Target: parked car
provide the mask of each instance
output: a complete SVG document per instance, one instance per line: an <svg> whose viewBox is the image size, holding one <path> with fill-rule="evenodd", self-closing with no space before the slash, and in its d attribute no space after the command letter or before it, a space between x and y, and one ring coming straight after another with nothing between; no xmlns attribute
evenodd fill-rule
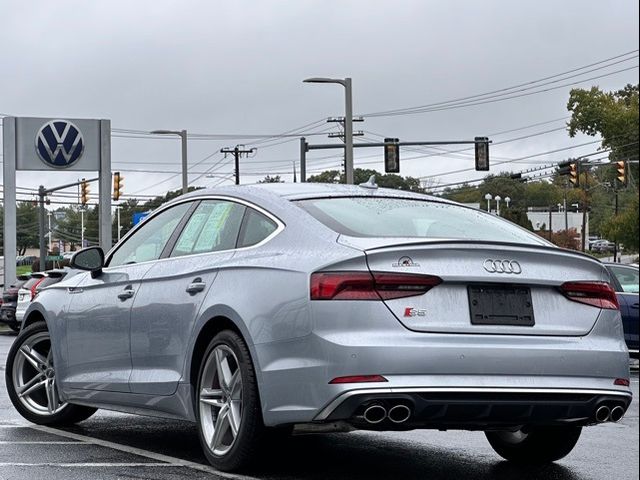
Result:
<svg viewBox="0 0 640 480"><path fill-rule="evenodd" d="M611 274L612 284L616 292L620 306L626 343L632 356L638 357L640 345L639 332L640 317L639 314L639 300L640 282L639 270L637 266L625 265L614 263L604 263Z"/></svg>
<svg viewBox="0 0 640 480"><path fill-rule="evenodd" d="M29 280L30 275L22 275L17 278L16 282L3 291L2 305L0 307L0 322L9 326L13 331L20 331L20 324L16 322L15 315L19 290L25 282Z"/></svg>
<svg viewBox="0 0 640 480"><path fill-rule="evenodd" d="M22 321L22 317L24 313L24 302L30 303L33 294L35 293L35 289L40 282L45 278L46 274L43 272L33 272L30 277L18 290L13 312L13 318L16 326L15 330L19 331ZM20 318L18 316L18 307L22 304L23 309Z"/></svg>
<svg viewBox="0 0 640 480"><path fill-rule="evenodd" d="M604 265L590 256L558 248L540 237L497 216L442 199L399 190L378 189L371 182L362 186L307 184L268 184L193 191L160 207L127 234L106 256L98 246L74 254L72 268L85 271L44 289L28 307L22 331L8 353L5 379L10 399L20 414L33 423L55 425L82 421L101 408L196 421L205 457L220 470L247 468L271 429L309 432L363 430L458 429L483 431L497 453L512 462L549 463L565 456L576 446L583 427L621 419L631 402L628 353L620 327L619 304Z"/></svg>
<svg viewBox="0 0 640 480"><path fill-rule="evenodd" d="M615 247L614 243L607 240L601 240L603 239L590 243L590 250L601 253L606 252L613 252Z"/></svg>
<svg viewBox="0 0 640 480"><path fill-rule="evenodd" d="M19 289L15 315L16 322L20 325L23 321L24 315L29 305L42 288L44 288L60 281L66 276L67 271L63 270L49 270L43 274L39 273L35 274L33 278L27 282Z"/></svg>

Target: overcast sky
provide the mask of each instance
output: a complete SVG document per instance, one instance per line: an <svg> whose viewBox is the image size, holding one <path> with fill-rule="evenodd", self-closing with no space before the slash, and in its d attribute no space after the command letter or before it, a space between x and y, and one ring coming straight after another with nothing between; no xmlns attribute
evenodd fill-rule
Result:
<svg viewBox="0 0 640 480"><path fill-rule="evenodd" d="M112 119L112 169L124 173L125 193L156 194L180 187L180 146L178 137L126 138L122 130L186 129L195 134L265 135L277 134L317 122L303 132L318 133L337 126L323 122L326 117L344 115L344 91L339 85L302 84L309 76L352 77L355 114L364 114L426 105L489 92L537 80L638 50L638 0L594 1L346 1L184 1L28 1L1 0L0 5L0 112L4 115ZM593 138L569 138L563 127L570 84L616 89L638 81L638 52L579 71L574 78L555 77L539 88L554 90L479 105L405 115L369 117L354 126L367 132L366 139L379 140L376 134L411 141L470 139L488 134L495 143L524 136L528 138L491 147L493 163L568 147L577 147L491 168L493 172L530 168L594 151L598 144L579 146ZM189 140L190 182L199 187L232 182L233 161L215 152L238 143L259 147L255 157L241 160L242 183L252 183L271 173L291 182L293 165L299 156L298 138ZM438 185L479 177L476 171L449 173L474 166L472 155L426 156L435 150L401 151L401 174L423 177ZM77 179L82 174L18 172L20 187L52 186ZM339 150L309 152L309 171L340 167ZM381 149L356 149L355 166L382 169ZM322 136L307 136L312 143L339 142ZM493 134L535 124L540 125L499 135Z"/></svg>

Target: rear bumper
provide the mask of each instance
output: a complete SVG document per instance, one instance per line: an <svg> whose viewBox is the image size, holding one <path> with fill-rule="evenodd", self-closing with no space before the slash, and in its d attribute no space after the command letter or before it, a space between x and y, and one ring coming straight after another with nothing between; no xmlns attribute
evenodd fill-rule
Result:
<svg viewBox="0 0 640 480"><path fill-rule="evenodd" d="M619 405L625 413L632 399L630 393L611 390L520 388L428 388L414 388L362 389L345 392L328 404L315 418L315 422L326 422L345 421L359 428L377 430L425 428L482 430L541 425L587 425L597 423L596 412L600 406L605 406L611 410ZM372 405L381 405L388 413L393 406L402 405L408 407L408 419L401 422L394 422L388 417L379 422L371 423L364 418L365 408Z"/></svg>
<svg viewBox="0 0 640 480"><path fill-rule="evenodd" d="M420 333L409 331L392 318L385 306L374 302L326 302L339 304L334 312L325 311L311 335L287 341L258 344L253 346L259 370L259 385L265 423L269 426L295 423L330 422L334 419L346 419L356 411L344 413L339 407L349 399L371 393L382 396L381 401L399 395L419 409L422 401L431 401L426 394L465 393L465 403L474 395L500 394L485 404L486 409L505 394L520 394L514 406L530 408L525 398L528 394L534 404L539 393L558 393L565 408L617 399L626 408L632 395L628 387L613 385L616 378L629 378L629 358L618 313L600 317L589 335L574 337L510 335ZM331 379L348 375L382 375L389 381L369 384L330 384ZM488 420L466 421L463 428L483 428L500 417L489 415ZM565 414L545 416L549 420L585 417L581 412L567 410ZM594 398L579 398L573 406L568 395L589 395ZM460 397L456 394L446 401L446 405L456 403ZM438 422L426 422L434 428L438 428Z"/></svg>

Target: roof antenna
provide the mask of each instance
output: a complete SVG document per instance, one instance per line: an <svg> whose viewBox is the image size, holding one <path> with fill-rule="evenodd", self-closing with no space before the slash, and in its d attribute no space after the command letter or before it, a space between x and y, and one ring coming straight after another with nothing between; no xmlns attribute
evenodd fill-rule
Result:
<svg viewBox="0 0 640 480"><path fill-rule="evenodd" d="M378 185L376 184L376 180L375 175L371 175L368 181L364 183L359 184L360 187L370 189L377 189Z"/></svg>

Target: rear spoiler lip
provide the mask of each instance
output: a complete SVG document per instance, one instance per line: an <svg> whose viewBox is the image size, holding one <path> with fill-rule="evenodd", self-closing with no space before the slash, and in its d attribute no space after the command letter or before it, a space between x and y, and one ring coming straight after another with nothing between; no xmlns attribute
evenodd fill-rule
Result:
<svg viewBox="0 0 640 480"><path fill-rule="evenodd" d="M367 253L401 247L413 247L439 245L475 245L498 246L518 247L519 248L540 250L557 253L561 252L565 254L573 255L588 259L602 265L602 262L594 257L582 252L562 248L554 246L535 245L511 242L490 241L478 240L434 240L428 241L397 243L391 243L387 245L363 249Z"/></svg>

